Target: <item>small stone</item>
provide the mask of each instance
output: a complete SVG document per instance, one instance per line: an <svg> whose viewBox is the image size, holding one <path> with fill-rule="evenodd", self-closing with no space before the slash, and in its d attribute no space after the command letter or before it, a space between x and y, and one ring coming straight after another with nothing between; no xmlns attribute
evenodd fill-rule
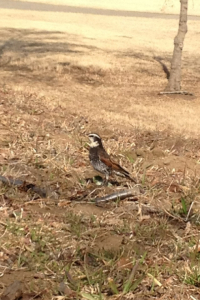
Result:
<svg viewBox="0 0 200 300"><path fill-rule="evenodd" d="M170 165L170 160L169 159L165 159L163 162L164 165Z"/></svg>
<svg viewBox="0 0 200 300"><path fill-rule="evenodd" d="M142 149L137 149L136 151L136 155L139 156L144 157L145 155L145 151Z"/></svg>

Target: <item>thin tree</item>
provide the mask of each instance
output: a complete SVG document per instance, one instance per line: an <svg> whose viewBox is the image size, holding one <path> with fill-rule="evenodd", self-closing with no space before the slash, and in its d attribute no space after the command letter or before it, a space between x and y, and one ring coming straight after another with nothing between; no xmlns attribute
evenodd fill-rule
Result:
<svg viewBox="0 0 200 300"><path fill-rule="evenodd" d="M184 42L185 36L187 32L187 16L188 4L188 0L180 0L180 12L179 25L178 32L174 39L174 49L172 58L171 67L168 83L165 89L161 94L191 94L181 89L181 69L182 53Z"/></svg>

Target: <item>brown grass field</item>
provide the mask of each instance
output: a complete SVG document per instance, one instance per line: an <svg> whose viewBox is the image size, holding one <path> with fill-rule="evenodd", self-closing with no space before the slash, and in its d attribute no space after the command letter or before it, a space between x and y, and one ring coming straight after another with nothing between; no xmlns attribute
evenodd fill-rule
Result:
<svg viewBox="0 0 200 300"><path fill-rule="evenodd" d="M0 299L51 299L55 300L72 299L102 300L107 299L174 299L200 299L200 265L199 224L200 156L199 143L200 121L200 58L198 41L200 21L190 20L183 53L182 87L195 96L163 96L158 93L164 90L167 83L166 75L159 61L169 68L173 47L173 39L177 31L178 20L167 18L132 18L98 15L0 9L0 115L0 176L24 180L24 184L18 187L0 183L0 296L16 279L21 282L17 297ZM98 175L91 167L88 159L87 134L94 131L102 136L106 149L137 179L141 192L125 200L97 204L94 199L135 185L120 177L113 177L107 187L99 185ZM48 190L48 198L42 198L26 189L28 182Z"/></svg>

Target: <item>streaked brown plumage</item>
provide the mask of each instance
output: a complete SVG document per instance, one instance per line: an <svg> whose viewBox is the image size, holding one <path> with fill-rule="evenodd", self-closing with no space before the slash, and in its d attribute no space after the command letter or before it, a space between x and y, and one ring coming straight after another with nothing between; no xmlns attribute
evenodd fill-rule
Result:
<svg viewBox="0 0 200 300"><path fill-rule="evenodd" d="M106 176L106 181L108 180L109 176L113 173L114 173L120 176L126 177L132 181L136 183L136 180L131 177L128 171L127 171L119 165L119 164L112 160L104 148L100 136L94 133L89 134L89 136L91 143L89 144L90 148L89 153L89 158L92 165L94 169L103 174Z"/></svg>

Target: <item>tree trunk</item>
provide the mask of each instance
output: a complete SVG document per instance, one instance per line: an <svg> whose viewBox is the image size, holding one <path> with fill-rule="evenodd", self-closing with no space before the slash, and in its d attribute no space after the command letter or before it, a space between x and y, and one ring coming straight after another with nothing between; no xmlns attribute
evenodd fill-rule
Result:
<svg viewBox="0 0 200 300"><path fill-rule="evenodd" d="M172 92L178 93L176 92L181 92L181 62L183 45L186 33L187 33L187 18L188 0L180 0L180 12L179 27L178 32L174 40L174 48L172 60L171 64L171 68L169 80L165 90L167 92Z"/></svg>

